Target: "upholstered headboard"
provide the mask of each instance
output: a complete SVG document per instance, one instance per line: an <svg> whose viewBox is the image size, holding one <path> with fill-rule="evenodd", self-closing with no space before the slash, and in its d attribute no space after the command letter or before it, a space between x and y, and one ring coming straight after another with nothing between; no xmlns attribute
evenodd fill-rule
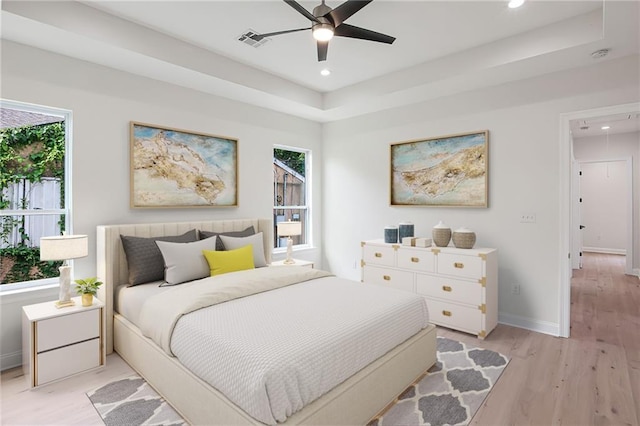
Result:
<svg viewBox="0 0 640 426"><path fill-rule="evenodd" d="M97 226L97 251L96 256L97 276L105 284L99 288L98 298L105 303L106 321L106 336L107 354L113 351L113 305L114 289L119 285L128 282L128 272L127 263L121 240L120 235L144 237L151 237L183 234L192 229L215 232L241 231L252 225L256 232L262 232L266 263L271 263L272 239L272 221L268 219L233 219L229 220L135 224Z"/></svg>

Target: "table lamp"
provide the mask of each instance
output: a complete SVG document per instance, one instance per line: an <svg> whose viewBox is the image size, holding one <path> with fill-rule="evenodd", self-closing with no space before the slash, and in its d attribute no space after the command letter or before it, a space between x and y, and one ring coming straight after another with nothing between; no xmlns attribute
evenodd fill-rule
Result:
<svg viewBox="0 0 640 426"><path fill-rule="evenodd" d="M59 282L60 286L59 293L59 299L56 303L56 307L61 308L75 305L72 299L71 301L70 290L71 266L68 265L68 260L85 257L88 255L88 239L87 235L59 235L61 236L42 237L40 240L40 260L47 261L64 261L62 265L59 269L60 273Z"/></svg>
<svg viewBox="0 0 640 426"><path fill-rule="evenodd" d="M293 242L291 236L301 235L302 231L301 222L297 221L286 221L277 223L277 232L279 237L287 237L287 257L284 262L284 264L293 264L296 262L291 258L292 250L292 246Z"/></svg>

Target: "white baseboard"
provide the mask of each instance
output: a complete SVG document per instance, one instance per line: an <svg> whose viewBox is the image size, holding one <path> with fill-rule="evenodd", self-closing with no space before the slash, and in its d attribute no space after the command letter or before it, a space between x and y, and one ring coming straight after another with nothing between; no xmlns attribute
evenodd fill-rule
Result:
<svg viewBox="0 0 640 426"><path fill-rule="evenodd" d="M589 252L606 254L625 255L626 255L626 249L605 248L599 247L583 247L582 250L584 252Z"/></svg>
<svg viewBox="0 0 640 426"><path fill-rule="evenodd" d="M632 271L633 275L638 276L640 279L640 269L636 268L635 267Z"/></svg>
<svg viewBox="0 0 640 426"><path fill-rule="evenodd" d="M22 364L22 351L18 351L12 353L2 354L0 357L0 370L2 371L16 367L21 366Z"/></svg>
<svg viewBox="0 0 640 426"><path fill-rule="evenodd" d="M507 313L499 313L498 318L499 323L533 331L558 337L560 334L560 328L558 323L555 323L537 320Z"/></svg>

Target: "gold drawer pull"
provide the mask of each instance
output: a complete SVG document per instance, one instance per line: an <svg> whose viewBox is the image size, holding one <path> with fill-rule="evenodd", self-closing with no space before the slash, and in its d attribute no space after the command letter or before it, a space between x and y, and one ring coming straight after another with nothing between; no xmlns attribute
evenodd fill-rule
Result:
<svg viewBox="0 0 640 426"><path fill-rule="evenodd" d="M451 317L452 315L452 313L450 311L444 310L443 309L442 314L445 316Z"/></svg>
<svg viewBox="0 0 640 426"><path fill-rule="evenodd" d="M374 256L377 258L381 258L382 257L382 253L376 252Z"/></svg>
<svg viewBox="0 0 640 426"><path fill-rule="evenodd" d="M416 263L417 263L421 260L420 259L416 257L412 257L411 260L411 262Z"/></svg>
<svg viewBox="0 0 640 426"><path fill-rule="evenodd" d="M452 290L453 289L449 286L442 286L442 290L447 292L451 292Z"/></svg>
<svg viewBox="0 0 640 426"><path fill-rule="evenodd" d="M392 278L388 275L384 275L383 278L385 281L390 281L391 279Z"/></svg>
<svg viewBox="0 0 640 426"><path fill-rule="evenodd" d="M454 265L454 267L460 269L464 268L464 264L460 262L455 262Z"/></svg>

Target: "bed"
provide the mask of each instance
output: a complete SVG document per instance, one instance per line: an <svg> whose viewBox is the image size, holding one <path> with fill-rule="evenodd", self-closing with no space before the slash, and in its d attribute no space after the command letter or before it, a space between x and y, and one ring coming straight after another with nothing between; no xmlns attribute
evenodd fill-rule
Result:
<svg viewBox="0 0 640 426"><path fill-rule="evenodd" d="M193 229L217 233L243 230L250 226L263 234L263 249L266 262L270 263L272 224L269 219L236 219L230 220L99 226L97 230L97 275L104 283L97 296L106 303L107 354L114 350L156 389L190 424L257 425L274 422L259 421L226 396L190 370L149 337L145 337L139 326L114 309L117 288L128 280L128 267L120 236L154 237L181 234ZM321 424L343 425L364 424L387 406L406 388L435 363L436 334L434 325L428 325L387 352L378 357L361 369L302 408L276 421L283 424ZM316 281L329 283L330 277L319 277Z"/></svg>

